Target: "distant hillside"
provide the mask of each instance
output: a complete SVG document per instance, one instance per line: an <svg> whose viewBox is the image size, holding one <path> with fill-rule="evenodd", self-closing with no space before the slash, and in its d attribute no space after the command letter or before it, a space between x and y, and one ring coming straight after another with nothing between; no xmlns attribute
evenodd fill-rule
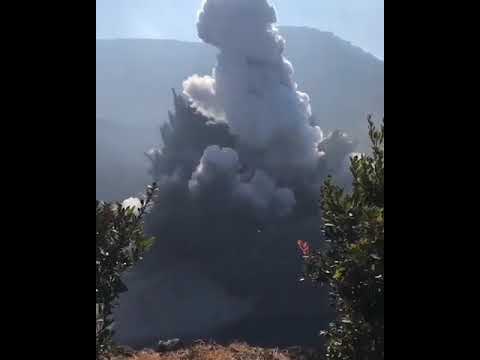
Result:
<svg viewBox="0 0 480 360"><path fill-rule="evenodd" d="M216 61L216 49L202 43L196 43L167 40L126 39L122 40L96 40L96 108L97 122L97 197L108 199L122 197L129 193L141 191L145 183L151 181L147 175L143 152L160 141L158 126L167 119L167 111L172 108L171 87L180 90L183 80L194 73L209 74ZM286 56L294 64L299 89L310 94L313 113L324 130L345 129L363 141L366 137L365 114L372 112L381 116L384 110L384 63L371 55L331 34L308 28L285 27L280 29L287 42Z"/></svg>
<svg viewBox="0 0 480 360"><path fill-rule="evenodd" d="M153 146L157 141L157 134L147 127L135 126L137 127L129 127L124 124L97 118L96 121L96 193L97 199L108 200L122 200L144 190L146 184L151 182L146 170L148 164L146 156L144 154L146 147Z"/></svg>
<svg viewBox="0 0 480 360"><path fill-rule="evenodd" d="M323 32L310 28L288 27L281 30L287 42L286 49L286 56L293 64L295 71L295 78L301 91L307 92L310 96L312 105L312 110L324 130L331 130L339 128L349 131L355 135L366 134L366 114L371 113L378 116L383 116L384 108L384 62L328 32ZM368 144L367 139L362 137L363 142Z"/></svg>

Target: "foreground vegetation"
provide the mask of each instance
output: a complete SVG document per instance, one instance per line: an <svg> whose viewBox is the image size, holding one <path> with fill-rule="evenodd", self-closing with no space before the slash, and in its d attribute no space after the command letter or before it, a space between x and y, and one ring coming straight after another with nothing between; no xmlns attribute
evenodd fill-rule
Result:
<svg viewBox="0 0 480 360"><path fill-rule="evenodd" d="M306 275L313 280L329 286L337 318L323 334L327 337L327 358L337 360L377 360L384 359L384 122L378 130L369 119L369 133L372 144L372 154L353 157L351 161L351 172L353 176L353 191L348 193L328 179L323 188L321 204L323 227L327 244L327 250L312 252L306 242L300 241L299 244L304 254L306 265Z"/></svg>
<svg viewBox="0 0 480 360"><path fill-rule="evenodd" d="M143 229L143 218L154 197L157 189L155 185L148 188L144 199L130 198L121 203L107 203L96 200L96 360L107 356L112 349L113 323L112 313L121 293L127 291L127 288L121 279L122 274L140 260L143 254L153 243L153 239L145 237Z"/></svg>
<svg viewBox="0 0 480 360"><path fill-rule="evenodd" d="M118 360L128 357L137 360L301 360L318 359L345 360L384 360L384 122L378 130L369 119L369 133L372 144L371 154L356 155L351 159L352 191L348 193L329 178L323 186L321 203L322 221L326 244L322 249L314 251L306 241L299 240L298 244L305 260L305 276L314 281L328 286L331 290L332 302L337 314L335 321L322 333L327 339L325 351L284 350L253 347L240 343L223 346L210 343L197 343L181 350L159 353L153 351L125 352L115 355L116 348L112 347L112 312L120 293L127 290L121 279L121 274L141 259L142 255L152 244L152 239L146 238L143 231L143 217L154 197L156 186L150 186L143 200L131 198L122 203L110 204L97 201L96 262L97 277L96 282L97 304L97 359L112 356Z"/></svg>

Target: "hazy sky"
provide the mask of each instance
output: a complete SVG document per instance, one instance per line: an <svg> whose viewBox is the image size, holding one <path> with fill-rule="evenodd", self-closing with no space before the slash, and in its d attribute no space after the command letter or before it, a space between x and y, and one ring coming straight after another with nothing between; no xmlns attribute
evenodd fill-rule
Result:
<svg viewBox="0 0 480 360"><path fill-rule="evenodd" d="M314 27L320 30L330 31L382 59L384 58L384 0L269 0L277 9L278 20L280 25L290 25ZM127 37L142 38L156 38L198 41L195 25L196 14L203 0L96 0L96 32L97 38L123 38Z"/></svg>

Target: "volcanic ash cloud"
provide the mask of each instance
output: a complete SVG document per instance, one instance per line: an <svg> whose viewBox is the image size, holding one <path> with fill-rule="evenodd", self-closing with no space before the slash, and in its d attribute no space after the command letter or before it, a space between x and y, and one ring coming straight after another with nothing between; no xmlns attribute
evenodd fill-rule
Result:
<svg viewBox="0 0 480 360"><path fill-rule="evenodd" d="M250 333L241 325L244 320L252 321L260 327L265 335L271 335L287 343L300 334L303 340L312 334L304 326L304 319L325 319L328 297L320 297L320 289L297 283L301 265L295 244L297 239L321 239L317 203L323 179L328 175L345 176L346 158L353 149L352 141L339 130L324 137L317 121L312 120L309 95L298 91L293 78L293 67L283 55L285 43L275 27L276 15L273 7L265 0L206 0L199 13L197 26L200 39L220 49L211 77L194 75L184 81L183 96L174 95L175 111L169 114L169 121L161 127L162 146L146 154L152 162L151 173L161 188L154 208L147 218L147 231L159 240L132 274L119 313L119 334L127 338L142 332L142 336L187 336L204 337L227 333L222 329L232 329L228 339L243 338ZM297 326L279 327L266 318L289 322L296 321ZM177 293L184 294L185 301L177 301ZM291 294L295 294L295 302L302 306L293 306ZM165 284L166 279L173 279L173 284ZM143 329L137 325L149 323Z"/></svg>
<svg viewBox="0 0 480 360"><path fill-rule="evenodd" d="M184 81L184 93L202 113L223 119L228 123L233 134L237 136L240 146L246 149L244 153L261 152L263 157L256 160L255 167L261 168L278 180L290 181L292 177L285 174L285 168L297 169L295 172L315 171L323 153L318 150L318 144L324 139L320 127L310 125L311 112L309 96L297 90L297 86L293 79L293 66L283 55L285 42L274 25L276 21L275 9L266 0L209 0L204 2L203 6L199 13L197 25L198 35L203 41L216 47L220 50L212 76L193 76ZM282 158L281 165L277 160Z"/></svg>

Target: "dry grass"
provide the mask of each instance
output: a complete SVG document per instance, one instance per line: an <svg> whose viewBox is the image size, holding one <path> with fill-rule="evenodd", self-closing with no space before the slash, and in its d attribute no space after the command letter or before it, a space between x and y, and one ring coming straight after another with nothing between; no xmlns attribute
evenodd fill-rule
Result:
<svg viewBox="0 0 480 360"><path fill-rule="evenodd" d="M244 343L233 343L227 346L223 346L215 344L201 342L193 345L190 347L175 351L163 353L158 353L151 351L141 351L130 357L118 357L113 360L319 360L321 359L312 352L289 349L291 350L268 349L250 346Z"/></svg>

